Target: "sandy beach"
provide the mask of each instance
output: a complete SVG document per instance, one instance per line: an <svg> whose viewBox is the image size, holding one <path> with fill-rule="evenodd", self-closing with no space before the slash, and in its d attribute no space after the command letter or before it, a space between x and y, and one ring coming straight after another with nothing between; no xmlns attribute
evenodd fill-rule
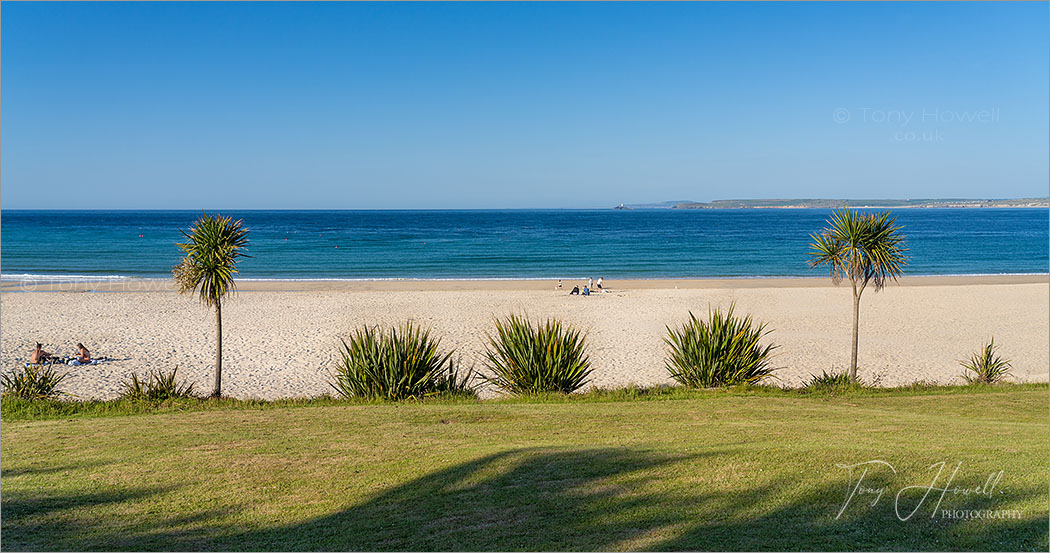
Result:
<svg viewBox="0 0 1050 553"><path fill-rule="evenodd" d="M464 363L482 368L482 353L493 318L516 312L540 318L554 315L587 331L594 371L591 386L655 385L670 382L663 364L665 325L681 323L690 312L705 316L709 306L736 305L772 327L771 340L780 345L776 359L778 383L794 385L823 370L842 370L849 362L850 286L834 286L827 279L610 280L610 292L581 298L566 294L575 282L567 281L559 291L553 281L244 281L224 309L224 393L238 397L274 398L325 394L341 337L364 324L389 325L408 319L430 326L446 348L455 348ZM129 373L172 368L207 391L214 352L214 315L189 296L178 295L167 281L131 280L99 283L3 283L0 299L0 361L5 369L21 365L37 340L49 351L69 356L79 340L95 354L117 359L97 366L72 367L63 389L81 398L113 398ZM878 293L865 292L861 313L860 376L867 381L892 386L922 380L961 384L959 363L993 334L1004 356L1012 360L1015 381L1046 382L1050 371L1050 289L1047 275L1024 276L910 277Z"/></svg>

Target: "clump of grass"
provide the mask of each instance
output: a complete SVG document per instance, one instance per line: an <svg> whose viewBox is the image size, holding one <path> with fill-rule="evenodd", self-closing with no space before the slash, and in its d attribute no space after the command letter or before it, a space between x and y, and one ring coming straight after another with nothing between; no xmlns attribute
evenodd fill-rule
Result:
<svg viewBox="0 0 1050 553"><path fill-rule="evenodd" d="M473 368L461 371L455 366L459 363L454 363L450 361L447 369L439 374L435 380L435 390L437 395L465 398L477 398L477 393L479 385L482 380L480 376Z"/></svg>
<svg viewBox="0 0 1050 553"><path fill-rule="evenodd" d="M179 382L177 378L177 366L169 373L165 373L159 370L150 371L146 379L140 379L137 373L132 373L129 379L121 382L122 391L120 395L120 399L156 402L184 398L195 398L193 383Z"/></svg>
<svg viewBox="0 0 1050 553"><path fill-rule="evenodd" d="M770 364L772 351L778 347L772 344L763 346L760 342L769 332L764 323L760 324L753 321L751 316L739 317L734 315L735 305L724 312L720 309L709 310L708 321L700 321L690 312L688 321L675 330L667 326L668 336L665 341L670 350L665 363L671 377L680 384L696 388L716 387L758 382L772 375L774 369Z"/></svg>
<svg viewBox="0 0 1050 553"><path fill-rule="evenodd" d="M494 374L486 379L504 391L513 394L572 393L585 385L592 371L589 357L586 352L586 338L580 331L552 317L541 324L532 322L525 317L511 315L505 319L495 321L496 333L489 336L489 344L486 351L487 367Z"/></svg>
<svg viewBox="0 0 1050 553"><path fill-rule="evenodd" d="M342 397L392 400L415 399L442 394L474 395L472 370L460 375L452 361L452 351L445 353L440 350L440 340L431 337L429 329L422 329L408 322L386 330L366 326L358 330L347 340L343 340L338 363L331 385Z"/></svg>
<svg viewBox="0 0 1050 553"><path fill-rule="evenodd" d="M57 389L61 382L67 377L68 373L59 373L54 368L54 363L46 364L32 364L22 369L16 368L0 375L0 384L3 388L2 396L6 398L18 398L30 400L55 399L65 394Z"/></svg>
<svg viewBox="0 0 1050 553"><path fill-rule="evenodd" d="M927 379L917 379L906 385L896 387L901 390L921 392L936 389L940 386L937 382Z"/></svg>
<svg viewBox="0 0 1050 553"><path fill-rule="evenodd" d="M866 383L859 379L852 381L848 371L834 372L822 371L820 375L811 374L810 379L802 384L796 391L806 394L827 394L834 395L845 394L849 395L864 391L873 391L878 389L877 379L870 383Z"/></svg>
<svg viewBox="0 0 1050 553"><path fill-rule="evenodd" d="M1004 380L1012 368L1009 361L996 354L997 346L994 345L994 336L988 343L972 355L968 361L959 362L968 372L962 376L969 384L995 384Z"/></svg>
<svg viewBox="0 0 1050 553"><path fill-rule="evenodd" d="M819 375L811 374L809 380L803 385L803 389L811 391L833 391L839 389L848 388L861 387L861 384L852 382L848 372L831 372L824 371Z"/></svg>

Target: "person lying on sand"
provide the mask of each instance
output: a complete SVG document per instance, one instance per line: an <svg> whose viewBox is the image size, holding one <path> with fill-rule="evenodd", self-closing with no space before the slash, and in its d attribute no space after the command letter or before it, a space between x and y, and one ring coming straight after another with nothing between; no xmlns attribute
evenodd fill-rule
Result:
<svg viewBox="0 0 1050 553"><path fill-rule="evenodd" d="M32 351L30 361L33 364L37 364L44 363L48 361L52 358L52 354L43 350L41 343L37 343L36 348Z"/></svg>

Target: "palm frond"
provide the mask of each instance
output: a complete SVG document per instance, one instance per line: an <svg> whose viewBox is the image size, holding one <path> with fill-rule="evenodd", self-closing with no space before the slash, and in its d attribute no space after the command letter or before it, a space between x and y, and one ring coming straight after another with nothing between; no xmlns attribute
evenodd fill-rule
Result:
<svg viewBox="0 0 1050 553"><path fill-rule="evenodd" d="M896 219L888 212L863 214L856 210L845 207L834 210L827 222L828 226L819 233L811 235L810 266L827 266L836 283L843 278L848 278L862 289L870 284L877 290L882 289L889 280L895 281L902 274L907 261L907 248L901 231L903 227L896 224Z"/></svg>
<svg viewBox="0 0 1050 553"><path fill-rule="evenodd" d="M180 230L187 242L176 244L186 254L181 262L173 268L172 273L180 292L197 292L201 302L210 307L217 305L235 289L234 275L238 274L236 264L240 258L248 257L244 251L248 244L248 229L244 228L242 219L234 221L231 217L218 215L211 216L203 212L201 216L188 231Z"/></svg>

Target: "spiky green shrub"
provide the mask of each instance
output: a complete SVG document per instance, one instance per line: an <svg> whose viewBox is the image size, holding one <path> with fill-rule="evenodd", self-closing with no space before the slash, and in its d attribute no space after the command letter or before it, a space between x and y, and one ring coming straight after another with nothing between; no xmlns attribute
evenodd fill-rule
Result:
<svg viewBox="0 0 1050 553"><path fill-rule="evenodd" d="M0 375L0 384L3 388L2 397L14 397L31 400L44 399L54 399L65 394L57 389L60 383L67 377L69 373L59 373L54 368L54 363L46 364L32 364L22 369L16 368Z"/></svg>
<svg viewBox="0 0 1050 553"><path fill-rule="evenodd" d="M454 363L450 360L449 364L447 369L441 372L435 380L435 390L438 395L463 397L468 398L476 398L479 386L483 380L477 372L473 368L462 370L458 367L459 363Z"/></svg>
<svg viewBox="0 0 1050 553"><path fill-rule="evenodd" d="M835 391L863 387L858 383L852 383L849 372L832 372L822 371L821 375L810 374L810 378L803 386L803 391Z"/></svg>
<svg viewBox="0 0 1050 553"><path fill-rule="evenodd" d="M451 351L445 353L440 350L440 340L431 337L429 329L422 329L408 322L386 330L366 326L354 332L348 340L343 340L338 363L331 385L341 397L398 400L424 397L446 393L474 395L472 384L474 377L471 370L461 374L454 365Z"/></svg>
<svg viewBox="0 0 1050 553"><path fill-rule="evenodd" d="M959 362L968 372L962 376L969 384L994 384L1000 382L1009 374L1011 367L1010 361L1002 359L996 352L997 348L994 343L994 336L989 342L979 350L971 355L970 360Z"/></svg>
<svg viewBox="0 0 1050 553"><path fill-rule="evenodd" d="M777 345L762 345L758 342L769 333L765 324L756 324L750 316L738 317L734 315L734 305L724 312L719 309L709 310L708 321L700 321L690 312L688 321L675 330L667 326L668 336L664 341L670 348L665 363L671 377L682 385L698 388L715 387L757 382L770 376L775 369L770 365L771 354Z"/></svg>
<svg viewBox="0 0 1050 553"><path fill-rule="evenodd" d="M578 330L552 317L541 324L532 322L525 317L511 315L505 319L495 321L496 333L489 336L489 343L486 351L487 367L492 374L486 380L510 394L572 393L585 385L592 371L589 357L586 352L585 336Z"/></svg>
<svg viewBox="0 0 1050 553"><path fill-rule="evenodd" d="M177 366L169 373L165 373L159 370L150 371L146 379L140 379L136 373L132 373L129 379L121 382L121 399L152 401L162 401L181 398L195 398L193 383L180 382L177 379Z"/></svg>

